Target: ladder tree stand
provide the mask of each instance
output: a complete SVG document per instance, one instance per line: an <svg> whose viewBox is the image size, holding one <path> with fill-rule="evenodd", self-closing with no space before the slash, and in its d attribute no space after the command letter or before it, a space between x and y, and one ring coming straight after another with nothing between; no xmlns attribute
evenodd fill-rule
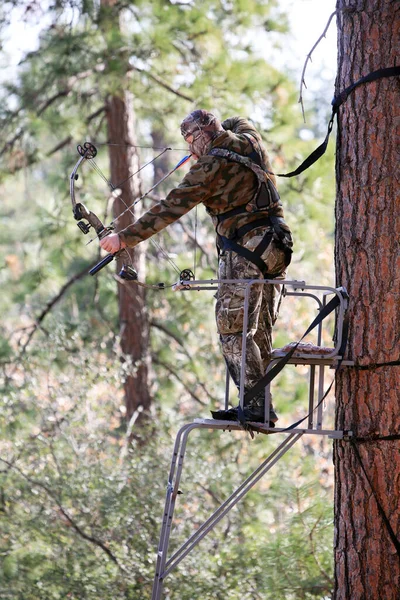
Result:
<svg viewBox="0 0 400 600"><path fill-rule="evenodd" d="M348 303L348 298L345 288L309 285L302 281L277 279L273 280L223 280L224 284L236 285L240 283L245 285L244 319L243 328L241 373L239 395L240 405L243 409L245 391L244 391L249 299L251 285L274 285L279 288L283 296L307 297L315 300L319 313L325 306L330 295L337 300L334 348L321 347L323 331L323 319L317 324L317 345L299 344L286 364L309 366L308 415L293 426L283 428L269 427L269 413L271 401L270 382L265 386L265 423L247 423L245 428L239 421L226 421L210 419L197 419L179 429L175 442L168 480L161 530L156 560L156 567L151 600L162 600L164 580L173 570L218 523L290 449L302 436L307 434L327 436L333 439L351 438L352 432L323 428L324 399L327 394L324 390L324 373L326 367L337 369L340 364L349 365L354 363L343 360L341 353L343 349L345 315ZM285 438L247 478L189 538L168 559L168 550L176 501L178 495L189 434L198 429L229 431L241 431L254 437L254 432L265 434L286 433ZM220 280L182 280L178 288L184 291L216 290ZM291 345L273 351L267 373L287 355ZM229 393L229 376L227 372L226 383L225 408L228 409ZM304 429L297 426L306 420Z"/></svg>

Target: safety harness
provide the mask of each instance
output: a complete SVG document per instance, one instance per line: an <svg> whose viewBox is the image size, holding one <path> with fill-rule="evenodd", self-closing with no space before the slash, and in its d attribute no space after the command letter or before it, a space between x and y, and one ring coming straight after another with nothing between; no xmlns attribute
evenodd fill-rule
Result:
<svg viewBox="0 0 400 600"><path fill-rule="evenodd" d="M233 251L247 259L258 267L265 279L272 279L280 273L269 273L265 264L261 257L269 246L276 233L275 244L284 251L286 267L290 264L292 252L287 233L282 227L285 219L269 214L281 205L280 196L273 183L267 175L267 171L261 160L259 153L255 149L253 143L248 134L244 134L252 146L252 152L246 157L228 149L216 147L210 150L209 155L220 157L242 164L253 172L257 176L258 187L252 199L244 204L218 215L213 215L217 220L217 246L219 250ZM234 235L229 238L218 233L218 225L226 220L236 215L253 213L259 211L263 213L260 217L236 229ZM238 242L250 231L262 226L269 227L261 241L253 251L246 248Z"/></svg>

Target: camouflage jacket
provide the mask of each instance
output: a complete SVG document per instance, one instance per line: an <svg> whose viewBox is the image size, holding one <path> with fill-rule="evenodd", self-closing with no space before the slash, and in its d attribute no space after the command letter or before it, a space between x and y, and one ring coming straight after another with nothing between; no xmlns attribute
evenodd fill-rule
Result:
<svg viewBox="0 0 400 600"><path fill-rule="evenodd" d="M248 212L227 218L218 225L217 216L247 203L252 200L258 188L257 177L249 168L225 158L206 155L199 158L178 186L170 191L166 199L162 200L141 216L136 222L119 233L122 240L131 247L159 232L188 212L199 203L203 203L211 216L218 233L227 237L233 237L236 229L243 225L267 216L266 211ZM262 144L262 140L256 129L245 118L233 117L221 123L224 129L212 142L211 148L225 148L242 155L249 155L253 150L252 144L244 134L250 135L255 148L261 155L266 170L271 170L268 154ZM283 218L283 210L281 204L269 213ZM275 177L271 175L271 180L275 183Z"/></svg>

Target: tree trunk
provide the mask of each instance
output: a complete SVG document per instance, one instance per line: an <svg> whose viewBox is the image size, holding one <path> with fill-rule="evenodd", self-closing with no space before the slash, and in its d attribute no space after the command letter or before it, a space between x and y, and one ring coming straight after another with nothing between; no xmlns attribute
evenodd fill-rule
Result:
<svg viewBox="0 0 400 600"><path fill-rule="evenodd" d="M149 325L145 299L145 289L128 283L118 285L121 348L126 372L124 384L126 409L126 415L128 422L137 409L147 410L152 402L148 386L149 356L148 348L149 342ZM122 97L112 96L107 103L107 118L110 143L124 144L120 146L110 146L110 159L111 181L116 185L124 181L121 197L114 201L113 210L114 218L120 214L139 197L141 189L139 176L129 178L132 173L139 169L139 161L136 149L132 144L136 144L136 137L134 131L134 116L131 93L126 91ZM129 251L135 268L139 271L141 277L144 277L143 253L140 246ZM132 223L133 216L129 210L117 223L117 231L123 229ZM123 253L117 260L117 273L121 268L126 259Z"/></svg>
<svg viewBox="0 0 400 600"><path fill-rule="evenodd" d="M144 288L127 283L126 285L118 284L120 331L122 358L125 368L124 388L125 394L126 418L128 423L137 410L142 416L149 409L151 402L148 379L150 355L148 350L149 342L149 322L146 308ZM131 175L139 169L139 158L136 147L135 118L132 93L128 91L128 79L123 75L129 71L129 58L122 49L118 54L121 75L119 89L108 98L106 104L110 166L110 177L113 185L122 189L122 195L113 202L113 216L117 217L141 195L141 177ZM123 37L121 14L121 6L114 0L101 0L100 24L106 43L111 42L110 54L115 62L115 40ZM129 251L133 265L140 272L140 277L144 278L144 255L141 246ZM134 209L125 213L117 223L116 231L123 229L133 222L135 213ZM117 260L117 273L125 262L130 262L124 252ZM115 63L110 70L115 78ZM105 64L109 53L105 51Z"/></svg>
<svg viewBox="0 0 400 600"><path fill-rule="evenodd" d="M398 600L400 587L400 559L378 508L377 498L387 516L396 536L400 538L400 440L380 440L375 438L400 433L400 366L386 364L399 359L400 339L400 263L399 244L400 224L398 147L395 131L400 116L399 77L393 77L362 85L353 92L339 110L337 147L336 260L337 283L346 286L350 296L350 322L348 358L355 361L354 367L340 369L337 378L337 429L353 430L356 448L347 441L336 441L334 450L335 472L335 600ZM400 2L386 0L338 0L338 67L337 92L371 71L394 65L399 55ZM357 448L373 491L357 457Z"/></svg>

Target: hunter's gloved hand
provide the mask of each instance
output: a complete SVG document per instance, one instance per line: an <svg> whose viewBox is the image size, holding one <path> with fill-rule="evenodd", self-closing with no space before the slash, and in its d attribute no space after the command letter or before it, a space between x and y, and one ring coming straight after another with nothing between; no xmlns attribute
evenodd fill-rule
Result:
<svg viewBox="0 0 400 600"><path fill-rule="evenodd" d="M112 254L116 253L120 250L126 247L126 243L122 241L117 233L112 233L107 236L103 238L99 242L101 247L108 252Z"/></svg>

